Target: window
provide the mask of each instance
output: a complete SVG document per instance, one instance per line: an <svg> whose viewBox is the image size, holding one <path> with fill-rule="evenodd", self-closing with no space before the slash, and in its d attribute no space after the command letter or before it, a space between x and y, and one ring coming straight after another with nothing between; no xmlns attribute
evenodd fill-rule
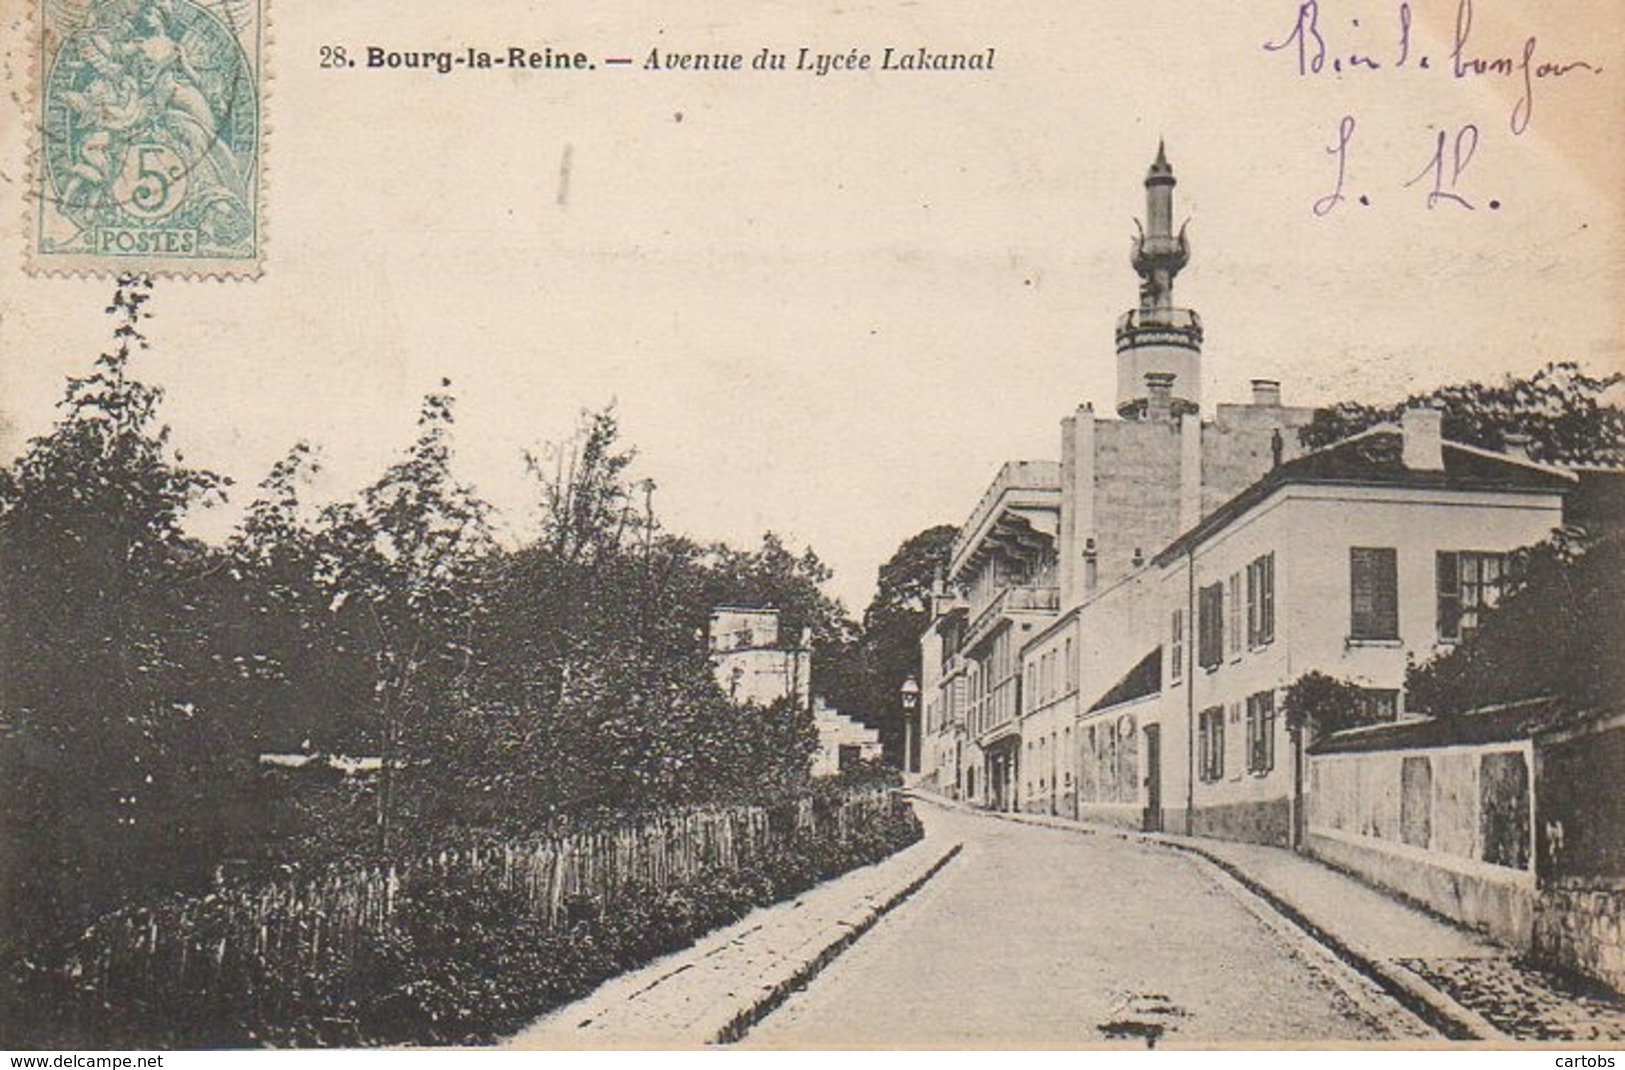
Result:
<svg viewBox="0 0 1625 1070"><path fill-rule="evenodd" d="M1399 638L1397 576L1397 551L1393 548L1373 548L1355 547L1350 549L1351 579L1351 638L1357 640L1393 640Z"/></svg>
<svg viewBox="0 0 1625 1070"><path fill-rule="evenodd" d="M1233 657L1242 653L1242 618L1243 603L1241 598L1242 584L1242 573L1236 572L1229 577L1227 594L1229 611L1228 634L1228 651Z"/></svg>
<svg viewBox="0 0 1625 1070"><path fill-rule="evenodd" d="M1182 679L1184 660L1184 609L1175 609L1172 613L1170 657L1170 680L1176 683Z"/></svg>
<svg viewBox="0 0 1625 1070"><path fill-rule="evenodd" d="M1477 626L1482 612L1495 605L1501 595L1506 571L1504 554L1462 551L1458 552L1440 552L1436 555L1438 636L1441 641L1456 642Z"/></svg>
<svg viewBox="0 0 1625 1070"><path fill-rule="evenodd" d="M1395 721L1398 717L1400 692L1396 689L1361 688L1356 700L1363 722Z"/></svg>
<svg viewBox="0 0 1625 1070"><path fill-rule="evenodd" d="M1249 695L1247 702L1248 771L1255 774L1265 774L1273 769L1276 714L1273 690Z"/></svg>
<svg viewBox="0 0 1625 1070"><path fill-rule="evenodd" d="M1204 710L1199 716L1199 777L1206 782L1221 780L1224 774L1224 744L1225 710L1220 706Z"/></svg>
<svg viewBox="0 0 1625 1070"><path fill-rule="evenodd" d="M1214 583L1201 589L1198 593L1198 662L1205 670L1218 666L1223 658L1223 583Z"/></svg>
<svg viewBox="0 0 1625 1070"><path fill-rule="evenodd" d="M1273 641L1275 620L1274 557L1273 552L1259 557L1249 564L1247 570L1247 626L1248 646L1253 647L1265 645Z"/></svg>
<svg viewBox="0 0 1625 1070"><path fill-rule="evenodd" d="M1068 692L1075 690L1078 686L1077 675L1078 664L1075 655L1073 641L1070 637L1065 640L1065 654L1066 688Z"/></svg>

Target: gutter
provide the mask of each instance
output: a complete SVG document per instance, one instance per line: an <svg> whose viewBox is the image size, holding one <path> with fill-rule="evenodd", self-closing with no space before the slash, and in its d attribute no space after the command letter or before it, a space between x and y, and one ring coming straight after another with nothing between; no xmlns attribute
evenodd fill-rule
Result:
<svg viewBox="0 0 1625 1070"><path fill-rule="evenodd" d="M1194 795L1197 736L1194 692L1196 679L1193 669L1197 660L1194 654L1197 632L1196 609L1196 590L1194 574L1194 541L1185 547L1187 574L1187 608L1183 625L1186 634L1181 645L1181 656L1185 664L1181 666L1187 697L1187 789L1185 833L1194 836Z"/></svg>

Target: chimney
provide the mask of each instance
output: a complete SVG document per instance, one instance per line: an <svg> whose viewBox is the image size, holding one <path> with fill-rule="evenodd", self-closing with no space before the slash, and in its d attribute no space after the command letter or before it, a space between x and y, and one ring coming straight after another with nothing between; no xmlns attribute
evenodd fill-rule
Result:
<svg viewBox="0 0 1625 1070"><path fill-rule="evenodd" d="M1533 437L1523 432L1506 432L1503 437L1503 449L1508 456L1523 460L1531 460L1530 449Z"/></svg>
<svg viewBox="0 0 1625 1070"><path fill-rule="evenodd" d="M1149 421L1168 421L1172 414L1172 392L1176 373L1152 371L1144 374L1147 392L1146 416Z"/></svg>
<svg viewBox="0 0 1625 1070"><path fill-rule="evenodd" d="M1251 380L1252 394L1252 404L1257 407L1279 408L1282 404L1281 391L1281 385L1279 380L1256 378Z"/></svg>
<svg viewBox="0 0 1625 1070"><path fill-rule="evenodd" d="M1442 421L1442 411L1429 407L1419 407L1405 410L1401 422L1402 444L1402 461L1407 468L1420 471L1439 471L1443 470Z"/></svg>

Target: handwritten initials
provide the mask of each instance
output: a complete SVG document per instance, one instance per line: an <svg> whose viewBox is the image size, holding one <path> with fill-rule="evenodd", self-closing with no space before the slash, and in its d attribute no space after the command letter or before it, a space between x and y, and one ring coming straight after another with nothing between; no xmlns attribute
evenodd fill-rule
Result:
<svg viewBox="0 0 1625 1070"><path fill-rule="evenodd" d="M1446 178L1445 156L1450 140L1446 131L1442 129L1437 132L1433 156L1425 168L1404 185L1408 188L1432 175L1432 186L1427 195L1427 207L1431 210L1441 202L1453 203L1472 211L1475 207L1463 196L1455 191L1456 185L1476 152L1479 140L1479 132L1475 124L1466 124L1457 131L1452 145L1448 182Z"/></svg>

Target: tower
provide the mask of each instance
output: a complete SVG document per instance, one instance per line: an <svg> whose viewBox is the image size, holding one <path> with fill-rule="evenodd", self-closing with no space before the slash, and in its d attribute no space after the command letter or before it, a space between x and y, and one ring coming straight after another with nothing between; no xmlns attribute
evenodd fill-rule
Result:
<svg viewBox="0 0 1625 1070"><path fill-rule="evenodd" d="M1202 325L1195 311L1174 307L1172 294L1174 278L1189 260L1189 245L1183 224L1176 235L1172 229L1173 190L1177 183L1162 142L1144 181L1147 203L1145 224L1136 221L1138 232L1132 248L1132 264L1141 279L1139 306L1120 317L1116 330L1118 370L1118 413L1125 418L1173 417L1200 411Z"/></svg>

